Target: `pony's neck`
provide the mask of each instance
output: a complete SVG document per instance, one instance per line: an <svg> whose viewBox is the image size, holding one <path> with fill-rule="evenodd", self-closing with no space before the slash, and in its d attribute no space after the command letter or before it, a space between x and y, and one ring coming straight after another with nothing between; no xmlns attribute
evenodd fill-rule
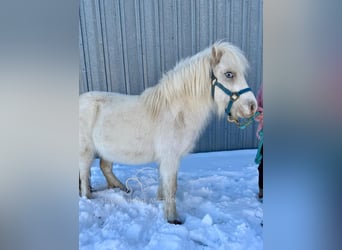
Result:
<svg viewBox="0 0 342 250"><path fill-rule="evenodd" d="M207 124L214 107L214 103L211 96L211 78L210 55L210 50L208 49L192 57L180 62L175 68L164 76L162 80L165 78L165 87L168 82L169 81L174 83L174 99L169 99L171 108L176 113L184 114L186 116L184 119L193 124L193 129L197 128L199 133Z"/></svg>
<svg viewBox="0 0 342 250"><path fill-rule="evenodd" d="M211 87L210 64L210 50L207 49L192 57L179 62L174 68L165 74L157 85L146 90L143 94L145 104L154 117L158 115L162 109L180 109L187 110L202 116L207 116L213 106L213 102L211 98Z"/></svg>
<svg viewBox="0 0 342 250"><path fill-rule="evenodd" d="M171 101L173 97L191 98L194 102L199 101L201 102L210 100L211 92L210 58L210 51L211 50L207 49L191 57L179 62L175 67L164 75L160 82L160 87L165 87L168 91L165 92L165 94L170 94L165 96L170 98Z"/></svg>

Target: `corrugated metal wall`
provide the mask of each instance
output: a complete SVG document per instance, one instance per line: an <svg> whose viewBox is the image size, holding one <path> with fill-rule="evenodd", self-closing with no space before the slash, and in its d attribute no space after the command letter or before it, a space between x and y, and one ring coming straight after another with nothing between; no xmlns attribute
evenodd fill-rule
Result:
<svg viewBox="0 0 342 250"><path fill-rule="evenodd" d="M262 80L262 0L99 0L80 0L80 81L79 85L80 93L93 90L110 91L131 94L139 94L147 87L155 85L161 77L163 73L171 69L182 58L193 55L207 47L215 41L223 39L236 45L244 51L250 63L251 68L248 73L247 80L256 95ZM255 137L256 123L245 130L239 130L235 125L229 124L223 119L214 118L200 139L194 152L254 148L258 145Z"/></svg>

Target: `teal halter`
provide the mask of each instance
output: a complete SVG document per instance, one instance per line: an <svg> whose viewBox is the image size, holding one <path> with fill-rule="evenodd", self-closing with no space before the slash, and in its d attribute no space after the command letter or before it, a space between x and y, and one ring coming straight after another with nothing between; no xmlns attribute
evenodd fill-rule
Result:
<svg viewBox="0 0 342 250"><path fill-rule="evenodd" d="M215 87L219 87L222 91L230 97L230 99L225 110L225 112L229 118L230 115L230 111L234 102L238 100L240 96L241 95L250 91L252 91L250 87L241 90L237 92L232 92L219 82L218 83L217 79L212 71L211 75L211 79L212 81L211 92L212 98L214 101ZM232 121L228 119L228 121L236 123L237 126L242 129L246 128L254 119L254 118L260 114L260 112L256 112L252 117L248 118L246 122L241 123L238 121Z"/></svg>
<svg viewBox="0 0 342 250"><path fill-rule="evenodd" d="M241 95L247 92L252 91L250 87L241 90L237 92L232 92L225 87L224 85L217 81L217 79L215 76L213 72L212 72L211 76L212 82L211 94L214 101L215 88L216 86L220 88L223 92L227 94L230 98L229 102L225 110L225 113L229 116L233 103L239 99L240 95Z"/></svg>

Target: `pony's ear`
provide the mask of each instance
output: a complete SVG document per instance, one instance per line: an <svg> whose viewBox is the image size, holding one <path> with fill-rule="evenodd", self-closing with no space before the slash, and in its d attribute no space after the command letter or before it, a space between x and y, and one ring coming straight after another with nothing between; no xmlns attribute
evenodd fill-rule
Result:
<svg viewBox="0 0 342 250"><path fill-rule="evenodd" d="M215 66L219 63L223 53L221 53L223 52L214 46L212 47L211 56L211 65L214 66Z"/></svg>

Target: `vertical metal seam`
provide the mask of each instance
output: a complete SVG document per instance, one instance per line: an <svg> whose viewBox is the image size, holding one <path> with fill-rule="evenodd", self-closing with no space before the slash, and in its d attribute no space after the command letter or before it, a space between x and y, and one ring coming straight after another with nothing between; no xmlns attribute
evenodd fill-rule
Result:
<svg viewBox="0 0 342 250"><path fill-rule="evenodd" d="M231 0L228 0L228 3L226 5L226 10L228 14L226 20L227 24L228 22L227 29L228 27L228 32L229 42L232 42L232 10L231 12L232 5Z"/></svg>
<svg viewBox="0 0 342 250"><path fill-rule="evenodd" d="M181 19L181 15L179 15L180 11L180 7L177 2L179 1L175 0L175 11L176 9L174 16L175 16L177 20L176 24L176 28L175 32L177 37L177 39L175 39L176 45L177 55L176 62L177 62L181 59L180 56L181 55L180 50L180 45L179 40L181 36L181 31L180 27Z"/></svg>
<svg viewBox="0 0 342 250"><path fill-rule="evenodd" d="M84 66L84 74L81 74L85 76L85 77L84 81L85 79L86 89L87 87L86 91L82 91L84 92L88 92L89 90L88 82L87 65L84 42L84 38L82 21L81 14L81 5L79 8L79 35L81 40L82 46L82 54ZM80 44L79 45L80 47ZM84 86L84 83L83 84Z"/></svg>
<svg viewBox="0 0 342 250"><path fill-rule="evenodd" d="M120 28L121 32L121 42L123 54L122 53L123 59L123 64L124 70L123 74L125 90L126 90L126 94L130 94L129 79L127 64L127 61L126 38L125 28L123 23L124 19L123 14L124 16L124 8L120 1L118 1L119 11Z"/></svg>
<svg viewBox="0 0 342 250"><path fill-rule="evenodd" d="M102 7L103 5L104 17L104 25L105 29L104 29L106 34L105 36L106 52L105 56L106 62L105 60L106 66L106 73L107 79L106 77L107 83L107 91L112 92L112 81L113 83L111 72L111 64L110 57L109 42L107 32L108 34L107 16L107 14L104 2L103 1Z"/></svg>
<svg viewBox="0 0 342 250"><path fill-rule="evenodd" d="M113 81L111 71L111 64L110 55L109 42L107 33L108 33L107 14L106 7L105 9L105 4L103 1L104 17L104 24L105 30L104 28L106 35L105 34L106 54L105 53L106 62L105 60L106 66L106 73L107 79L106 77L107 83L107 91L112 92L112 83Z"/></svg>
<svg viewBox="0 0 342 250"><path fill-rule="evenodd" d="M196 16L196 24L197 22L196 29L196 35L197 33L196 40L196 49L194 53L197 53L199 51L200 43L200 35L201 31L200 33L201 28L200 23L200 5L201 7L200 3L199 5L196 4L195 6L197 7ZM197 3L196 1L195 3Z"/></svg>
<svg viewBox="0 0 342 250"><path fill-rule="evenodd" d="M154 58L158 65L161 65L160 58L160 40L159 15L159 9L158 0L155 0L154 3L154 14L153 23L155 30L156 34L155 39L156 47L158 47L158 49L159 55L155 49ZM161 67L159 67L159 72L157 69L155 72L154 76L154 80L157 82L159 78L160 78L162 73L161 71ZM153 84L155 84L154 82Z"/></svg>
<svg viewBox="0 0 342 250"><path fill-rule="evenodd" d="M142 23L141 19L140 10L140 6L139 1L135 0L134 2L134 6L135 20L136 31L137 39L136 37L137 53L137 59L140 63L140 68L142 75L143 82L139 84L144 90L144 71L143 67L144 63L143 58L142 39L142 35L141 24ZM140 46L139 44L140 41Z"/></svg>
<svg viewBox="0 0 342 250"><path fill-rule="evenodd" d="M213 12L213 27L214 25L213 32L213 41L216 41L217 39L217 32L218 34L217 30L218 28L217 21L217 7L218 5L216 1L214 1Z"/></svg>
<svg viewBox="0 0 342 250"><path fill-rule="evenodd" d="M209 45L212 43L213 39L213 33L215 28L214 21L213 4L214 6L215 2L209 1L209 5L208 10L209 20L208 25L209 25L208 29L209 29L208 43ZM213 148L214 143L214 138L213 133L214 135L213 126L209 126L208 141L209 147L211 151Z"/></svg>
<svg viewBox="0 0 342 250"><path fill-rule="evenodd" d="M233 21L233 10L232 12L233 4L231 0L230 3L229 18L230 30L229 28L229 33L231 41L232 42L234 42L234 31L235 29Z"/></svg>
<svg viewBox="0 0 342 250"><path fill-rule="evenodd" d="M99 17L100 31L101 38L102 42L102 48L103 58L104 70L105 82L107 92L108 90L107 70L106 56L105 49L105 43L107 43L106 39L104 39L104 36L106 36L105 32L103 32L103 23L102 25L103 14L101 9L101 5L103 7L101 3L101 0L98 0Z"/></svg>
<svg viewBox="0 0 342 250"><path fill-rule="evenodd" d="M160 38L159 36L160 42L160 56L161 74L163 74L165 70L165 64L164 60L165 56L164 45L164 28L163 30L164 25L163 16L164 18L163 7L163 1L158 1L158 7L159 25L159 32Z"/></svg>
<svg viewBox="0 0 342 250"><path fill-rule="evenodd" d="M248 33L247 34L248 28L248 21L247 21L249 17L248 14L248 6L250 5L245 3L249 1L243 1L242 6L243 10L242 11L242 26L241 39L243 46L245 52L247 52L247 45L248 45L247 41Z"/></svg>
<svg viewBox="0 0 342 250"><path fill-rule="evenodd" d="M233 40L232 33L233 28L232 21L232 4L231 0L229 0L227 5L226 6L226 12L229 13L228 20L226 18L226 23L229 23L229 25L227 25L228 31L229 42L232 42ZM225 138L226 138L230 138L230 130L231 126L227 123L224 124ZM225 139L224 144L224 148L229 148L228 140L226 139ZM229 8L229 12L227 9L227 8ZM229 142L231 141L230 139Z"/></svg>
<svg viewBox="0 0 342 250"><path fill-rule="evenodd" d="M208 7L209 13L209 23L208 21L209 27L209 35L208 44L209 46L212 42L214 38L214 30L215 28L214 23L213 19L214 21L214 6L215 2L213 1L209 1L209 9Z"/></svg>
<svg viewBox="0 0 342 250"><path fill-rule="evenodd" d="M242 51L245 51L246 47L245 49L245 33L243 32L247 31L244 29L246 28L245 25L246 25L245 18L246 20L245 15L246 15L245 10L245 1L242 1L241 6L241 22L240 20L241 26L240 39L241 41L241 47Z"/></svg>
<svg viewBox="0 0 342 250"><path fill-rule="evenodd" d="M117 6L115 8L115 14L119 24L116 27L118 31L118 38L120 38L120 45L122 49L123 47L123 36L121 26L120 8L120 6L119 1L116 1L117 5L114 4L113 6ZM123 82L119 82L117 83L119 87L116 89L119 89L121 93L122 91L122 87L121 89L122 83L124 87L123 88L125 93L127 92L126 87L125 80L125 76L124 71L125 73L124 58L123 53L122 51L122 56L120 56L121 61L123 69L124 70L119 72L121 72L121 75L119 76L123 76ZM114 21L115 23L115 18Z"/></svg>
<svg viewBox="0 0 342 250"><path fill-rule="evenodd" d="M94 25L96 29L95 41L97 45L96 47L97 63L97 69L96 67L97 73L97 78L95 83L95 87L101 90L101 86L102 82L101 83L102 77L102 69L104 65L102 65L103 49L103 43L102 38L100 9L99 4L99 0L95 1L94 2L94 8L93 10L95 17L93 20L94 21Z"/></svg>
<svg viewBox="0 0 342 250"><path fill-rule="evenodd" d="M194 54L195 32L195 27L194 29L195 24L194 15L195 17L194 5L194 1L192 0L190 0L190 13L191 17L190 15L191 20L190 18L191 32L191 54Z"/></svg>
<svg viewBox="0 0 342 250"><path fill-rule="evenodd" d="M148 85L148 79L147 64L146 57L147 59L146 42L141 34L140 38L141 46L141 53L142 61L141 59L142 65L143 83L143 89L146 89ZM143 7L140 3L140 1L138 2L139 4L140 20L139 25L140 23L140 33L142 34L146 34L145 19L145 11Z"/></svg>
<svg viewBox="0 0 342 250"><path fill-rule="evenodd" d="M93 84L92 86L93 77L91 67L92 69L90 57L89 42L89 41L87 19L85 16L85 5L83 2L83 15L85 19L84 22L85 30L85 34L84 32L86 39L86 51L85 55L87 59L86 62L87 62L86 65L87 66L86 71L87 69L88 83L87 81L88 91L94 90L93 89ZM89 73L89 77L88 75Z"/></svg>

